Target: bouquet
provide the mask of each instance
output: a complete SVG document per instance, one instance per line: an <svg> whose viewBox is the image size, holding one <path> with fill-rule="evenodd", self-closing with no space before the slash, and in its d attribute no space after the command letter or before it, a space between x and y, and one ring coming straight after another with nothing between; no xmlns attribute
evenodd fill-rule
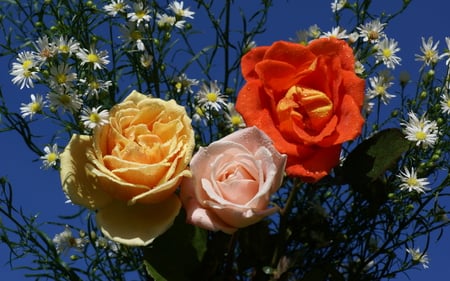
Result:
<svg viewBox="0 0 450 281"><path fill-rule="evenodd" d="M445 38L446 49L431 37L423 39L415 58L422 65L413 75L401 70L400 44L385 30L412 4L407 0L380 8L369 0L333 0L329 12L337 25L327 32L314 24L299 31L294 38L281 38L264 46L257 43L264 32L275 1L265 0L250 4L233 1L192 1L130 0L66 1L46 0L39 3L35 1L8 1L0 6L3 38L0 55L9 58L9 76L17 91L29 93L17 109L7 103L9 93L0 92L1 132L19 135L46 172L61 180L55 190L66 196L66 205L50 220L28 212L13 200L14 186L5 175L0 182L0 245L9 250L9 265L36 280L385 280L416 267L429 267L427 251L433 234L441 234L449 222L444 201L448 195L450 87L449 82L450 38Z"/></svg>

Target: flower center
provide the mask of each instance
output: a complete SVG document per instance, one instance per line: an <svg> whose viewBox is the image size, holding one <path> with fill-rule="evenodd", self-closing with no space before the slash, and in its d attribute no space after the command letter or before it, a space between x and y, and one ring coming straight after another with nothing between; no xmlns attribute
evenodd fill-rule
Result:
<svg viewBox="0 0 450 281"><path fill-rule="evenodd" d="M218 97L216 93L210 92L207 95L206 93L206 97L209 102L216 102Z"/></svg>
<svg viewBox="0 0 450 281"><path fill-rule="evenodd" d="M47 161L51 163L56 161L58 157L56 153L52 152L48 154L47 157Z"/></svg>
<svg viewBox="0 0 450 281"><path fill-rule="evenodd" d="M89 119L92 123L96 123L96 124L100 123L101 119L99 115L100 114L95 113L91 113L89 117Z"/></svg>
<svg viewBox="0 0 450 281"><path fill-rule="evenodd" d="M71 100L71 98L68 94L64 94L60 96L59 99L59 100L62 105L66 105L70 104Z"/></svg>
<svg viewBox="0 0 450 281"><path fill-rule="evenodd" d="M67 53L71 50L70 49L68 45L61 45L60 47L59 45L59 50L63 53Z"/></svg>
<svg viewBox="0 0 450 281"><path fill-rule="evenodd" d="M37 102L33 102L30 106L30 111L35 113L41 111L41 104Z"/></svg>
<svg viewBox="0 0 450 281"><path fill-rule="evenodd" d="M99 57L95 54L91 53L87 55L87 61L91 63L97 63L99 61Z"/></svg>
<svg viewBox="0 0 450 281"><path fill-rule="evenodd" d="M418 180L415 178L408 178L406 182L409 186L418 186Z"/></svg>
<svg viewBox="0 0 450 281"><path fill-rule="evenodd" d="M142 35L140 31L136 30L133 30L130 34L131 39L135 41L137 41L141 39L142 39Z"/></svg>
<svg viewBox="0 0 450 281"><path fill-rule="evenodd" d="M64 73L60 73L55 76L57 77L55 77L58 84L63 84L67 81L67 77Z"/></svg>
<svg viewBox="0 0 450 281"><path fill-rule="evenodd" d="M144 10L140 10L135 13L135 14L138 19L142 19L144 18L146 14Z"/></svg>
<svg viewBox="0 0 450 281"><path fill-rule="evenodd" d="M417 131L415 135L416 139L422 141L426 139L427 135L426 133L422 131Z"/></svg>
<svg viewBox="0 0 450 281"><path fill-rule="evenodd" d="M28 70L31 66L32 68L33 62L34 61L29 60L25 60L22 64L23 69L26 70Z"/></svg>
<svg viewBox="0 0 450 281"><path fill-rule="evenodd" d="M392 56L392 51L389 49L387 48L383 50L382 53L384 57L389 58Z"/></svg>
<svg viewBox="0 0 450 281"><path fill-rule="evenodd" d="M312 133L317 133L321 131L333 114L333 106L332 102L326 94L320 91L313 89L305 88L298 86L292 86L288 91L283 99L281 99L277 106L278 117L279 117L281 127L285 126L292 127L294 124L300 128L309 130Z"/></svg>

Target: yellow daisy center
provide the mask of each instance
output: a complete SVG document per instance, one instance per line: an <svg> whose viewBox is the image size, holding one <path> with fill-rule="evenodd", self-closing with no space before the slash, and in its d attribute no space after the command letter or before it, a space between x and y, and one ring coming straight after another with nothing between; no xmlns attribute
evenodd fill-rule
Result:
<svg viewBox="0 0 450 281"><path fill-rule="evenodd" d="M65 84L63 83L67 82L67 76L63 73L59 73L61 74L57 74L55 78L56 78L57 83L61 84Z"/></svg>
<svg viewBox="0 0 450 281"><path fill-rule="evenodd" d="M218 98L218 95L215 93L211 92L207 94L206 95L206 99L210 102L216 102Z"/></svg>
<svg viewBox="0 0 450 281"><path fill-rule="evenodd" d="M37 102L33 102L30 106L30 111L33 112L37 112L41 111L41 104Z"/></svg>
<svg viewBox="0 0 450 281"><path fill-rule="evenodd" d="M415 136L417 140L421 140L422 141L426 139L427 135L425 132L421 131L417 132L416 132Z"/></svg>
<svg viewBox="0 0 450 281"><path fill-rule="evenodd" d="M32 68L33 62L34 61L29 60L25 60L22 64L23 69L26 70L30 68L31 66Z"/></svg>
<svg viewBox="0 0 450 281"><path fill-rule="evenodd" d="M415 178L408 178L406 182L409 186L417 186L418 184L418 180Z"/></svg>
<svg viewBox="0 0 450 281"><path fill-rule="evenodd" d="M71 50L70 49L68 45L61 45L60 44L59 49L62 53L67 53Z"/></svg>
<svg viewBox="0 0 450 281"><path fill-rule="evenodd" d="M56 161L58 157L56 153L52 152L48 154L47 157L47 161L50 162L54 162Z"/></svg>
<svg viewBox="0 0 450 281"><path fill-rule="evenodd" d="M65 94L61 95L59 98L59 102L60 100L61 104L66 105L70 103L71 101L71 97L69 95Z"/></svg>
<svg viewBox="0 0 450 281"><path fill-rule="evenodd" d="M89 120L94 123L99 123L101 120L100 116L98 115L100 114L95 113L91 113L89 117Z"/></svg>
<svg viewBox="0 0 450 281"><path fill-rule="evenodd" d="M88 62L93 63L97 63L99 61L99 57L95 54L90 53L90 54L87 55L87 58Z"/></svg>
<svg viewBox="0 0 450 281"><path fill-rule="evenodd" d="M138 19L142 19L144 18L146 14L144 10L139 10L141 11L137 11L135 14Z"/></svg>
<svg viewBox="0 0 450 281"><path fill-rule="evenodd" d="M391 57L392 56L392 52L391 50L387 48L388 49L384 49L382 52L383 56L387 58Z"/></svg>
<svg viewBox="0 0 450 281"><path fill-rule="evenodd" d="M240 116L238 115L235 115L231 116L231 121L232 125L237 126L241 124L242 122L242 120Z"/></svg>

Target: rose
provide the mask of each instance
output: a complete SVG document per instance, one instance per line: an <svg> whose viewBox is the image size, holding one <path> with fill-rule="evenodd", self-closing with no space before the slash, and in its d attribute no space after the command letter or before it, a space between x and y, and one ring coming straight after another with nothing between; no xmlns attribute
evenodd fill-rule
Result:
<svg viewBox="0 0 450 281"><path fill-rule="evenodd" d="M74 134L61 156L61 178L64 191L72 202L97 211L96 220L102 231L108 238L127 245L147 245L156 237L164 232L171 226L181 207L181 203L175 192L183 177L192 175L187 167L194 149L194 133L185 109L172 100L168 101L149 97L133 91L123 102L111 107L109 123L96 129L91 136Z"/></svg>
<svg viewBox="0 0 450 281"><path fill-rule="evenodd" d="M315 182L328 174L330 170L338 164L342 143L353 139L359 135L364 121L361 112L364 96L364 81L356 76L354 69L354 58L352 50L345 42L334 38L321 38L310 42L307 46L290 42L279 41L270 46L256 47L244 56L241 61L242 71L246 83L238 94L236 106L248 126L256 126L268 134L279 151L288 155L286 173L291 176L297 176L308 182Z"/></svg>
<svg viewBox="0 0 450 281"><path fill-rule="evenodd" d="M269 137L256 127L239 130L211 144L205 148L201 147L191 160L190 166L192 173L192 177L183 179L180 196L187 214L187 222L214 231L220 230L227 233L232 233L238 229L260 221L261 219L278 211L277 207L267 208L270 201L270 196L281 186L286 160L286 156L279 153L274 147Z"/></svg>

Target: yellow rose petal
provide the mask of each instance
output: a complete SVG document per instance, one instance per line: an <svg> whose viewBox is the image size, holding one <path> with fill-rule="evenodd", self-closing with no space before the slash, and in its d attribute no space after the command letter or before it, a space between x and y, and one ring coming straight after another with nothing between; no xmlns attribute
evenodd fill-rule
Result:
<svg viewBox="0 0 450 281"><path fill-rule="evenodd" d="M112 198L102 190L102 189L95 185L95 179L90 176L87 172L87 165L89 161L88 156L88 151L92 146L92 139L90 136L82 135L73 135L70 141L63 152L60 157L61 163L61 171L60 173L63 190L74 204L78 204L93 209L100 208L112 201Z"/></svg>
<svg viewBox="0 0 450 281"><path fill-rule="evenodd" d="M173 195L163 202L156 204L137 204L129 206L125 202L117 201L100 210L97 215L97 222L105 236L117 242L131 246L145 246L152 242L155 238L163 233L170 228L179 212L182 204L176 195Z"/></svg>

